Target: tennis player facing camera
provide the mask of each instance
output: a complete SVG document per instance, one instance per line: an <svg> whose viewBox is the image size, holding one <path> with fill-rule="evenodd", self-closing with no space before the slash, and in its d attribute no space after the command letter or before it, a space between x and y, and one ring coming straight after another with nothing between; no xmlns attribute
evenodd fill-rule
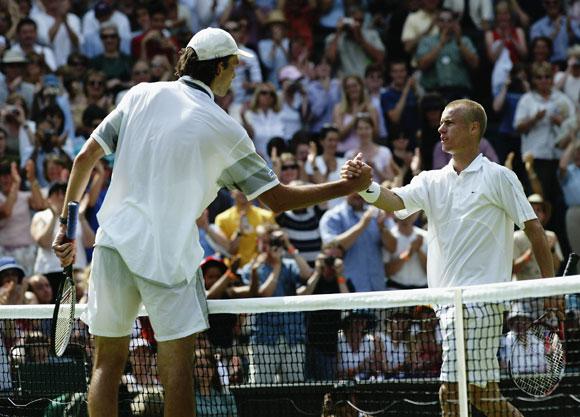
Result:
<svg viewBox="0 0 580 417"><path fill-rule="evenodd" d="M487 117L482 105L470 100L457 100L448 104L442 114L439 129L443 150L453 155L450 163L442 169L422 172L406 186L389 190L374 183L360 194L365 200L381 209L394 212L401 219L423 209L428 219L428 258L427 271L429 287L457 287L507 281L511 280L514 223L525 232L532 244L532 248L544 277L555 276L548 243L543 228L529 203L515 174L504 167L490 161L479 153L479 142L486 129ZM502 330L503 306L496 304L467 305L464 312L467 362L467 376L470 402L488 417L522 417L521 413L501 395L498 385L500 374L497 354ZM443 338L443 362L440 378L442 382L439 394L443 417L459 416L454 327L454 307L445 305L438 312ZM366 166L358 156L343 166L341 174L343 178L357 177L360 168Z"/></svg>
<svg viewBox="0 0 580 417"><path fill-rule="evenodd" d="M220 29L208 28L196 33L181 53L176 67L177 81L139 84L130 90L118 105L95 130L75 160L67 189L64 207L70 200L80 200L94 166L103 155L115 153L115 164L108 193L98 216L100 227L97 234L90 282L87 313L82 317L95 337L96 351L88 400L90 417L109 417L117 415L118 384L127 359L131 329L142 302L147 309L158 343L158 364L165 395L164 415L168 417L195 416L192 376L195 334L208 328L207 309L202 275L198 267L204 254L198 240L196 220L216 195L221 186L239 189L250 199L258 198L276 213L307 206L368 188L371 181L371 169L365 166L361 176L313 186L294 187L282 185L257 152L245 130L214 102L214 95L224 96L231 84L241 51L228 33ZM67 212L62 212L60 233L52 245L63 266L73 262L74 243L63 243Z"/></svg>

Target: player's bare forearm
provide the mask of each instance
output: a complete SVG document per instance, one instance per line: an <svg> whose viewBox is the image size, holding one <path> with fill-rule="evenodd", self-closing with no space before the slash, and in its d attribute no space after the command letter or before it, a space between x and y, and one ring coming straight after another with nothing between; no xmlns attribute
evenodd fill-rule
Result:
<svg viewBox="0 0 580 417"><path fill-rule="evenodd" d="M538 219L526 221L524 231L531 243L533 252L540 269L543 278L554 277L554 267L548 242L543 228Z"/></svg>
<svg viewBox="0 0 580 417"><path fill-rule="evenodd" d="M61 214L63 217L67 217L67 204L71 201L80 201L84 191L86 188L92 171L95 165L104 154L102 147L91 137L85 144L73 162L73 166L68 183L63 210Z"/></svg>

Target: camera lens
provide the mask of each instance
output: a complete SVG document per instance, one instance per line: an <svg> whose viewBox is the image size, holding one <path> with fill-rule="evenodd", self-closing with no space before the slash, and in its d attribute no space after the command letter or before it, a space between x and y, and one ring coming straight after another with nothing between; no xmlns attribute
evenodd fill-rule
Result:
<svg viewBox="0 0 580 417"><path fill-rule="evenodd" d="M327 256L324 260L325 265L329 267L333 267L335 262L335 257L331 256Z"/></svg>

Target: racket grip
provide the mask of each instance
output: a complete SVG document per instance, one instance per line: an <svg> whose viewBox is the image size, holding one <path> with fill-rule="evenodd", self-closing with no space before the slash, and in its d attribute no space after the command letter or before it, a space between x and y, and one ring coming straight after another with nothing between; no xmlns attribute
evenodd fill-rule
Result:
<svg viewBox="0 0 580 417"><path fill-rule="evenodd" d="M75 239L79 208L79 203L76 201L69 201L67 208L68 212L67 215L67 219L66 238L71 241Z"/></svg>

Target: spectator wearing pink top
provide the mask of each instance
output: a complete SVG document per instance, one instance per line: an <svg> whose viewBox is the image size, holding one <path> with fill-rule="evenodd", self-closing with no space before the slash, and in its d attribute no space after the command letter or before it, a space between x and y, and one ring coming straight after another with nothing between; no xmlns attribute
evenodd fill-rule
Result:
<svg viewBox="0 0 580 417"><path fill-rule="evenodd" d="M22 180L15 162L9 163L5 162L0 164L0 257L11 256L27 271L33 271L37 247L30 234L31 216L31 210L42 210L45 206L45 201L41 193L39 184L35 176L34 164L29 160L26 164L26 175L31 187L31 191L21 191L20 188Z"/></svg>

